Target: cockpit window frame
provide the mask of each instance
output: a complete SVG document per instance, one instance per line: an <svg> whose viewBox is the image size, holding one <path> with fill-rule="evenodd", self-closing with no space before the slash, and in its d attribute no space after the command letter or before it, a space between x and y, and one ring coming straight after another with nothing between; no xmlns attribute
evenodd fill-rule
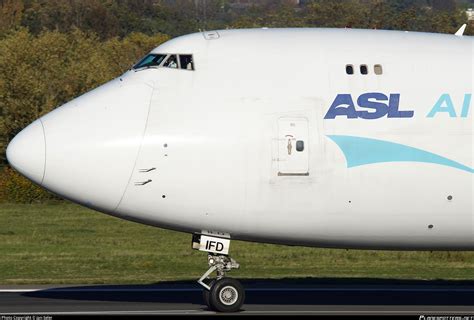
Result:
<svg viewBox="0 0 474 320"><path fill-rule="evenodd" d="M132 70L137 71L139 71L145 69L153 68L157 68L161 67L166 60L167 60L168 56L166 53L149 53L135 64L132 68ZM136 67L139 65L148 57L153 55L158 56L164 56L164 57L158 65L148 65L140 67Z"/></svg>
<svg viewBox="0 0 474 320"><path fill-rule="evenodd" d="M154 69L159 68L173 69L177 70L196 71L196 64L194 58L194 54L188 53L156 53L152 52L147 55L137 62L132 68L135 72L140 71L145 69L154 68ZM135 67L146 58L150 55L163 55L165 56L159 65L147 66L137 68ZM181 61L180 57L182 56L191 56L192 65L192 69L182 68L181 65ZM164 67L165 63L166 63L170 56L174 56L172 55L176 56L177 68Z"/></svg>

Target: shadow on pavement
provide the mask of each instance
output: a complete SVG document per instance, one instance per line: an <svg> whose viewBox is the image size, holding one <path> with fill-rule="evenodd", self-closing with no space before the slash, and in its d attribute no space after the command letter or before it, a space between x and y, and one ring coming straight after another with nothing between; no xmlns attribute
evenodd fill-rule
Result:
<svg viewBox="0 0 474 320"><path fill-rule="evenodd" d="M355 306L372 305L388 305L395 306L399 305L452 306L474 306L474 281L445 281L441 280L431 281L397 280L378 279L330 278L302 278L298 279L251 279L241 280L246 290L246 304L271 305L351 305ZM27 297L51 299L86 301L130 302L152 303L203 304L201 287L195 281L177 281L175 282L164 282L147 285L101 285L75 286L47 289L21 294Z"/></svg>

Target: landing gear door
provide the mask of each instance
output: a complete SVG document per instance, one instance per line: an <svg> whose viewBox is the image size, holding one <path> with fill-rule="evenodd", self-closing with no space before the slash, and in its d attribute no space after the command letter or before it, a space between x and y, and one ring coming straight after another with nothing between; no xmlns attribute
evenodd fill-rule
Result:
<svg viewBox="0 0 474 320"><path fill-rule="evenodd" d="M305 118L279 118L278 131L279 135L278 140L278 162L279 176L309 176L309 137L308 120Z"/></svg>

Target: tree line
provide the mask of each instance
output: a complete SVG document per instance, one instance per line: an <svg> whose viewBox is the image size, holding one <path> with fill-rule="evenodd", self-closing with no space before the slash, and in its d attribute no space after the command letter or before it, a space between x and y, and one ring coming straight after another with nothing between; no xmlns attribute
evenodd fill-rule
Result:
<svg viewBox="0 0 474 320"><path fill-rule="evenodd" d="M294 5L291 1L273 0L246 1L244 7L234 0L137 0L0 0L0 166L6 164L5 150L8 143L20 130L37 118L73 98L117 76L129 68L138 58L170 37L206 29L264 27L343 27L421 31L453 33L467 20L465 10L473 0L312 0L302 0L299 5ZM472 23L467 32L472 34L474 30Z"/></svg>
<svg viewBox="0 0 474 320"><path fill-rule="evenodd" d="M202 29L214 29L234 27L282 27L286 26L301 27L344 27L349 26L361 28L398 29L416 31L451 32L461 24L466 22L465 8L474 4L474 0L313 0L301 0L299 5L293 5L291 1L279 0L246 0L251 5L237 6L240 1L234 0L0 0L0 36L12 29L24 27L36 35L46 30L64 32L69 32L75 29L95 33L101 40L113 37L124 37L133 31L150 35L161 32L172 37Z"/></svg>

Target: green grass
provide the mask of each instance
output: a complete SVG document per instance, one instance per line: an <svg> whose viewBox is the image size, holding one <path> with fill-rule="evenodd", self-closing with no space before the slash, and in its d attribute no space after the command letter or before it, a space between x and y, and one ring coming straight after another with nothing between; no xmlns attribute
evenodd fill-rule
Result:
<svg viewBox="0 0 474 320"><path fill-rule="evenodd" d="M206 269L206 253L190 250L191 235L159 229L121 220L68 203L58 203L34 205L0 204L0 285L13 284L83 284L155 283L160 281L198 279ZM358 278L425 279L474 279L474 252L403 252L340 250L291 247L233 241L231 247L232 256L241 264L241 269L232 272L232 276L243 278L300 278L304 277L325 278L343 277Z"/></svg>

